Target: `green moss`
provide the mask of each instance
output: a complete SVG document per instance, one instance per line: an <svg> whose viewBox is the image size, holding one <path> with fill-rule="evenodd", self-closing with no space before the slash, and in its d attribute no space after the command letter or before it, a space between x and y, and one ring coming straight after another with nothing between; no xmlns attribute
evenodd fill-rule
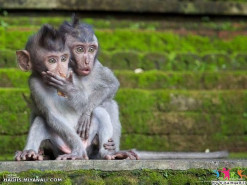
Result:
<svg viewBox="0 0 247 185"><path fill-rule="evenodd" d="M110 68L111 66L111 61L112 63L111 58L111 53L109 52L104 51L106 52L100 52L98 59L102 64L103 65Z"/></svg>
<svg viewBox="0 0 247 185"><path fill-rule="evenodd" d="M163 175L163 174L157 171L147 170L147 169L142 171L144 172L139 178L141 182L141 184L148 184L152 185L150 184L157 185L168 185L168 181Z"/></svg>
<svg viewBox="0 0 247 185"><path fill-rule="evenodd" d="M171 151L170 148L170 144L166 135L161 136L157 135L136 134L123 134L121 138L121 149L129 150L134 148L139 150L158 151Z"/></svg>
<svg viewBox="0 0 247 185"><path fill-rule="evenodd" d="M117 94L116 98L119 104L120 110L120 117L123 128L122 146L126 149L138 146L138 149L159 150L176 150L180 151L185 150L205 150L205 148L215 149L220 148L232 151L244 151L246 148L246 125L244 113L246 109L247 105L245 101L247 94L244 90L234 91L170 91L164 91L157 90L149 91L143 90L121 89ZM1 101L0 106L1 113L0 117L1 133L7 136L1 136L3 140L2 146L2 153L9 153L22 148L24 144L27 131L29 126L28 122L29 108L23 97L23 93L28 97L28 89L0 89L0 97ZM13 135L21 135L22 140Z"/></svg>
<svg viewBox="0 0 247 185"><path fill-rule="evenodd" d="M24 88L28 88L28 78L30 75L30 73L28 72L24 72L19 69L8 68L6 69L0 69L0 87L13 87Z"/></svg>
<svg viewBox="0 0 247 185"><path fill-rule="evenodd" d="M155 69L160 70L167 70L169 69L168 64L168 58L167 54L156 52L147 52L149 53L145 53L142 57L140 67L145 70L151 70Z"/></svg>
<svg viewBox="0 0 247 185"><path fill-rule="evenodd" d="M246 89L247 87L246 83L247 76L245 71L236 71L220 72L216 73L212 72L174 72L150 71L146 71L142 73L136 74L133 71L115 70L115 74L120 82L121 88L153 89L206 89L208 90L213 89L217 90L232 89ZM9 87L28 88L28 78L31 73L25 73L18 69L0 69L0 87Z"/></svg>
<svg viewBox="0 0 247 185"><path fill-rule="evenodd" d="M212 170L202 169L176 170L159 170L141 169L143 170L123 171L110 171L88 170L81 170L64 172L60 171L45 171L31 170L24 172L18 173L14 173L17 177L34 178L58 178L63 180L58 184L112 184L116 185L121 184L134 184L132 185L138 184L167 185L165 184L173 185L200 184L205 183L208 181L217 180ZM238 168L233 168L235 169L231 169L231 177L237 181L238 178L237 172ZM6 172L0 172L0 182L10 173ZM56 184L53 182L49 182L49 184ZM246 170L245 168L241 168L241 170Z"/></svg>
<svg viewBox="0 0 247 185"><path fill-rule="evenodd" d="M3 155L8 154L12 154L12 161L13 159L14 155L17 150L22 150L24 147L25 141L26 143L27 135L15 136L4 136L0 135L1 142L0 144L1 148L0 155L5 154Z"/></svg>
<svg viewBox="0 0 247 185"><path fill-rule="evenodd" d="M198 183L198 180L194 177L190 175L180 174L176 175L175 175L169 178L168 179L168 183L174 185L189 184L194 185Z"/></svg>
<svg viewBox="0 0 247 185"><path fill-rule="evenodd" d="M6 67L10 67L17 66L16 61L15 63L16 59L15 52L12 50L0 50L0 68Z"/></svg>
<svg viewBox="0 0 247 185"><path fill-rule="evenodd" d="M240 152L236 153L230 153L229 158L236 159L247 159L247 152Z"/></svg>
<svg viewBox="0 0 247 185"><path fill-rule="evenodd" d="M105 183L108 185L137 185L138 183L138 179L133 177L121 175L121 176L119 175L117 176L111 176L104 179Z"/></svg>
<svg viewBox="0 0 247 185"><path fill-rule="evenodd" d="M202 71L204 70L203 66L203 62L201 60L200 56L196 55L197 54L187 53L178 53L175 58L171 63L172 63L172 69L176 71L190 70L193 71Z"/></svg>
<svg viewBox="0 0 247 185"><path fill-rule="evenodd" d="M200 53L182 52L184 53L174 51L166 53L156 52L137 52L129 49L127 50L122 50L107 52L109 51L100 52L99 59L103 65L110 67L111 69L128 70L133 70L137 68L141 68L145 71L151 70L172 71L192 71L199 72L210 71L217 72L215 71L238 70L245 70L247 64L246 55L242 53L235 53L231 55L227 54L224 52L211 51L203 54L202 57ZM15 50L2 49L4 50L0 50L0 68L16 68L17 66L15 54Z"/></svg>
<svg viewBox="0 0 247 185"><path fill-rule="evenodd" d="M1 154L0 157L0 161L12 161L14 158L14 154L13 153L11 154Z"/></svg>
<svg viewBox="0 0 247 185"><path fill-rule="evenodd" d="M135 52L127 51L129 52L116 52L112 54L111 65L109 66L113 69L118 69L125 70L129 69L133 70L139 67L140 67L140 58L139 53Z"/></svg>
<svg viewBox="0 0 247 185"><path fill-rule="evenodd" d="M242 69L246 70L247 68L247 55L244 53L237 53L233 58L232 64L232 68L236 70L241 69Z"/></svg>
<svg viewBox="0 0 247 185"><path fill-rule="evenodd" d="M146 52L166 52L170 53L175 51L176 52L190 52L194 53L209 52L213 51L216 52L220 51L224 51L228 53L239 52L245 52L247 49L247 36L236 36L231 39L227 40L221 40L223 39L205 37L194 35L188 35L182 36L172 33L168 32L139 30L117 29L115 30L97 30L96 34L99 40L99 43L102 43L101 47L103 51L111 51L121 50L125 51L132 50ZM0 29L0 34L2 37L0 40L1 48L6 49L11 49L15 50L24 48L25 44L27 40L30 35L38 30L38 27L26 28L14 27L10 27L5 29Z"/></svg>

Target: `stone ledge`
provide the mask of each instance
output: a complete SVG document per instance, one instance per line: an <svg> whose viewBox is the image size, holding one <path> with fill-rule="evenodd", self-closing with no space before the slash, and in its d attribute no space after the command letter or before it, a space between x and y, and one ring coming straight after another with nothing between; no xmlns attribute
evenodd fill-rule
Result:
<svg viewBox="0 0 247 185"><path fill-rule="evenodd" d="M226 160L207 159L203 160L144 160L132 161L128 160L116 161L94 160L82 161L84 160L66 161L22 161L18 162L14 161L0 161L0 172L6 171L11 172L17 172L26 171L32 169L40 170L45 171L45 170L56 171L68 171L86 169L92 169L106 171L121 171L126 170L149 169L153 169L164 170L169 169L176 170L201 169L217 169L225 167L228 168L236 168L238 167L243 168L247 168L247 160Z"/></svg>
<svg viewBox="0 0 247 185"><path fill-rule="evenodd" d="M161 1L159 0L114 0L116 1L108 0L74 0L70 1L62 0L45 0L41 1L31 0L21 0L23 1L15 0L10 0L8 1L4 0L0 0L0 8L8 10L8 9L41 10L68 10L75 11L79 10L94 11L106 11L129 12L139 12L168 13L191 14L205 14L228 15L247 15L247 3L230 1L226 2L218 1L218 2L203 0L194 0L190 1L172 0L174 1L166 0Z"/></svg>

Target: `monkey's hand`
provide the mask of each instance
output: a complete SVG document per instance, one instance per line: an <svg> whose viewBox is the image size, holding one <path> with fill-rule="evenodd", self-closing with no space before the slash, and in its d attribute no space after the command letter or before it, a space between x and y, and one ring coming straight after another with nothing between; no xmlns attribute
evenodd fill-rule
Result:
<svg viewBox="0 0 247 185"><path fill-rule="evenodd" d="M79 152L73 151L69 154L66 154L60 155L55 159L58 160L87 160L89 159L87 155L86 150L84 150L83 149L82 154L77 153Z"/></svg>
<svg viewBox="0 0 247 185"><path fill-rule="evenodd" d="M92 112L88 112L90 111L86 112L83 114L81 116L79 120L77 125L77 129L76 129L78 134L83 140L87 140L89 136L89 131L91 123L91 118Z"/></svg>
<svg viewBox="0 0 247 185"><path fill-rule="evenodd" d="M23 151L17 151L14 158L15 158L16 161L30 161L41 160L39 161L43 160L43 156L41 154L37 153L33 150L25 150Z"/></svg>
<svg viewBox="0 0 247 185"><path fill-rule="evenodd" d="M113 155L106 155L105 158L107 160L122 160L126 159L133 160L139 160L139 156L133 151L121 151L117 152Z"/></svg>
<svg viewBox="0 0 247 185"><path fill-rule="evenodd" d="M115 152L116 148L115 144L113 140L114 139L109 139L107 143L103 144L104 148L109 151Z"/></svg>
<svg viewBox="0 0 247 185"><path fill-rule="evenodd" d="M64 78L57 75L49 71L45 72L42 72L43 78L46 83L51 86L52 86L57 89L57 90L62 92L66 94L67 95L71 93L72 93L77 90L76 86L74 85L74 81L72 71L71 71L69 76L68 78Z"/></svg>

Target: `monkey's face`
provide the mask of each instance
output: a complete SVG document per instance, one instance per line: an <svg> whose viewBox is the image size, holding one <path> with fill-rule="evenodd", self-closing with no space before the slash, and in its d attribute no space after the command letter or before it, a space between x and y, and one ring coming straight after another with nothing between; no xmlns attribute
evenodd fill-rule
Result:
<svg viewBox="0 0 247 185"><path fill-rule="evenodd" d="M74 42L72 46L70 47L71 49L75 64L76 65L72 67L75 69L73 69L76 74L81 76L85 76L89 74L93 68L94 62L97 54L98 46L97 42L90 42L86 43L80 42Z"/></svg>
<svg viewBox="0 0 247 185"><path fill-rule="evenodd" d="M64 78L66 78L66 77L68 73L68 67L70 56L69 51L64 51L66 52L47 52L44 56L43 61L44 59L44 63L48 71L49 71Z"/></svg>

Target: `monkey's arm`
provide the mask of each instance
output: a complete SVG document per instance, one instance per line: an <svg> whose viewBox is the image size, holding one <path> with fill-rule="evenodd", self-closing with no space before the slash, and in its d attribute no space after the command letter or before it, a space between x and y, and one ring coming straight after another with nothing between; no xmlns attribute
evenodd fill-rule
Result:
<svg viewBox="0 0 247 185"><path fill-rule="evenodd" d="M91 115L93 110L100 105L106 100L108 99L112 99L115 95L119 87L119 83L117 79L111 70L107 68L102 66L97 60L95 66L95 70L92 75L93 76L94 76L92 83L92 89L93 89L91 93L89 93L88 102L86 106L84 106L84 111L83 109L82 114L78 122L77 128L77 132L82 138L87 139L89 135L89 131L91 120Z"/></svg>
<svg viewBox="0 0 247 185"><path fill-rule="evenodd" d="M80 138L76 133L70 124L71 123L66 123L66 122L58 111L56 107L56 106L52 100L53 98L52 92L48 90L41 80L42 79L40 79L36 77L31 77L29 81L29 83L31 94L38 109L42 114L48 126L64 140L70 147L72 151L71 154L77 156L82 156L85 158L87 158L86 152L82 142Z"/></svg>
<svg viewBox="0 0 247 185"><path fill-rule="evenodd" d="M52 73L52 72L46 71L48 72L42 72L43 78L44 78L46 83L53 87L62 92L67 96L68 100L68 105L72 107L75 111L82 112L83 108L86 104L88 100L87 96L85 95L84 91L80 90L76 84L75 85L76 82L74 80L72 71L71 70L70 76L66 79Z"/></svg>

